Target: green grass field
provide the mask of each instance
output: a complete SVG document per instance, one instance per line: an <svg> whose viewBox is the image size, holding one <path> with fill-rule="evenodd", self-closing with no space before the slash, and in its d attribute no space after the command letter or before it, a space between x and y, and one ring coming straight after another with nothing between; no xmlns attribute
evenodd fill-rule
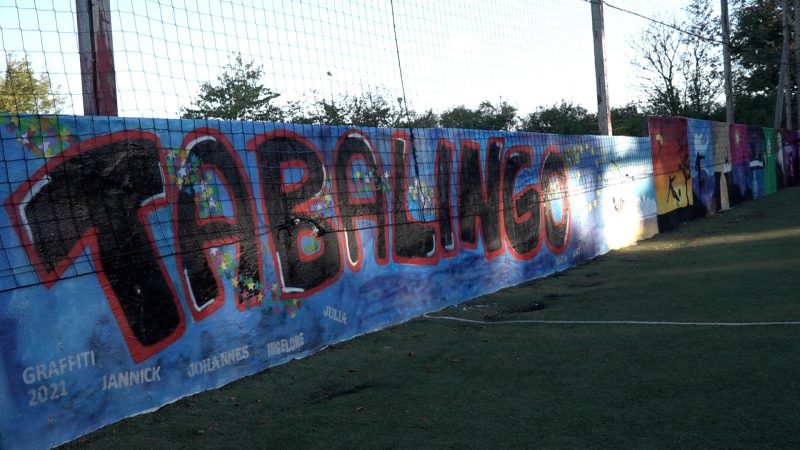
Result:
<svg viewBox="0 0 800 450"><path fill-rule="evenodd" d="M716 322L800 321L800 188L793 188L737 207L714 217L700 220L555 276L508 289L432 315L474 319L486 323L468 323L422 318L331 347L311 357L265 371L217 390L186 398L152 413L123 421L73 442L70 447L111 448L566 448L800 448L800 325L748 326L683 326L675 325L502 323L509 320L588 320Z"/></svg>

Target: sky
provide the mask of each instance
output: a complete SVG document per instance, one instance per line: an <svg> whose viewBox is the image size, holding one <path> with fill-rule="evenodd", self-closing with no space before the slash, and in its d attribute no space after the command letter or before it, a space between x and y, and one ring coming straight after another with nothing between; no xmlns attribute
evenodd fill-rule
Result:
<svg viewBox="0 0 800 450"><path fill-rule="evenodd" d="M280 93L279 102L353 95L376 89L392 99L405 96L410 109L439 111L458 105L476 107L482 100L510 102L523 114L565 100L596 111L596 91L590 3L583 0L243 0L110 0L119 111L120 116L175 117L195 98L201 83L215 80L235 52L263 67L262 84ZM38 71L47 71L65 102L63 114L83 113L74 0L0 0L0 48L5 54L26 55ZM636 57L630 46L649 21L608 6L614 5L651 18L680 17L688 0L608 0L605 12L607 70L610 104L623 105L641 97L639 76L630 63Z"/></svg>

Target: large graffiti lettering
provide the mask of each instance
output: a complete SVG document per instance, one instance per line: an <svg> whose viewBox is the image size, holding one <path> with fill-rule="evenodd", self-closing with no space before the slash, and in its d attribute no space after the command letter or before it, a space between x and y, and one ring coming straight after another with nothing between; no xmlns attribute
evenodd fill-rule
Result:
<svg viewBox="0 0 800 450"><path fill-rule="evenodd" d="M555 254L559 254L564 251L568 242L570 229L570 219L571 215L569 205L568 185L566 175L566 165L564 160L554 147L548 148L541 166L542 170L541 178L545 197L544 207L545 229L548 247ZM560 205L560 218L556 220L555 213L557 203Z"/></svg>
<svg viewBox="0 0 800 450"><path fill-rule="evenodd" d="M236 301L240 309L260 303L256 289L247 289L247 283L262 284L261 254L257 232L256 210L250 188L240 160L227 140L216 131L204 129L189 134L183 147L187 151L191 167L198 175L206 171L213 171L219 178L231 201L232 217L217 216L204 219L200 218L199 196L203 195L204 187L196 188L207 181L201 176L183 176L185 182L171 186L177 193L175 212L177 259L178 270L189 300L190 309L195 319L200 320L220 308L224 301L224 289L217 273L211 269L209 262L215 247L228 244L237 244L238 273L234 273L239 291Z"/></svg>
<svg viewBox="0 0 800 450"><path fill-rule="evenodd" d="M263 195L266 204L267 218L266 222L274 230L270 235L275 249L272 256L279 271L282 291L291 296L304 296L320 290L335 280L342 271L342 260L339 249L340 245L338 235L324 232L325 228L333 228L333 223L327 219L320 219L325 225L320 228L311 212L311 203L321 192L328 177L322 155L313 145L301 136L286 132L276 132L255 139L248 145L256 151ZM317 251L306 253L300 244L305 237L321 243ZM300 180L291 179L287 174L293 168L301 172Z"/></svg>
<svg viewBox="0 0 800 450"><path fill-rule="evenodd" d="M370 219L378 232L375 238L375 258L382 266L388 262L388 220L386 195L380 183L383 171L379 156L374 150L367 137L360 133L353 131L341 136L334 152L334 163L338 211L345 237L348 267L358 272L363 263L362 245L358 225L359 219Z"/></svg>
<svg viewBox="0 0 800 450"><path fill-rule="evenodd" d="M461 159L458 173L459 177L458 186L459 225L461 246L465 248L476 248L478 243L478 234L482 235L482 242L487 258L497 257L502 251L502 244L499 219L500 199L499 190L502 140L490 139L486 153L485 173L481 165L479 144L471 141L462 141L461 148Z"/></svg>
<svg viewBox="0 0 800 450"><path fill-rule="evenodd" d="M157 137L149 133L125 132L100 137L83 142L76 147L53 158L16 191L6 203L6 208L16 224L20 239L24 242L30 260L43 282L51 286L60 278L68 266L87 246L92 248L98 276L102 278L108 299L135 361L147 358L178 338L183 328L183 317L162 262L152 244L145 218L146 211L164 204L165 190Z"/></svg>
<svg viewBox="0 0 800 450"><path fill-rule="evenodd" d="M503 220L504 226L509 239L509 245L511 253L518 258L525 259L532 257L538 252L541 242L539 222L541 217L541 201L540 192L537 186L529 186L515 194L514 186L518 176L523 169L530 169L533 165L533 149L528 146L518 146L510 149L505 160L503 178Z"/></svg>
<svg viewBox="0 0 800 450"><path fill-rule="evenodd" d="M84 244L96 241L98 257L122 326L135 362L142 361L182 334L183 320L174 288L149 240L150 230L144 211L166 205L165 192L170 191L178 273L189 310L195 320L202 320L221 308L225 300L224 283L210 265L212 253L221 246L235 244L233 275L237 308L244 310L262 303L264 288L259 223L251 184L239 157L219 130L199 129L188 134L183 143L182 156L175 183L168 183L157 138L143 134L134 139L130 133L100 137L49 162L42 175L16 192L8 206L18 218L20 238L31 242L31 257L47 282L54 283ZM256 156L267 229L282 297L306 297L334 283L342 273L344 260L352 272L362 268L364 254L358 225L366 223L375 230L373 257L380 266L388 263L390 240L395 262L416 265L436 264L440 256L452 256L460 249L477 249L479 234L486 258L499 257L507 244L517 258L530 259L540 247L542 231L549 249L556 255L565 249L569 236L570 218L566 164L555 147L548 147L541 162L540 185L529 185L516 192L517 173L524 167L533 167L533 149L521 146L506 153L503 139L490 138L485 149L474 141L462 140L457 177L458 247L454 239L451 194L452 144L442 140L438 146L436 182L438 193L417 204L423 210L437 211L426 220L415 219L408 197L410 189L420 183L409 170L412 141L404 131L392 136L392 210L380 181L385 170L367 135L348 129L337 141L333 154L333 167L328 169L323 155L306 137L282 130L255 137L246 145ZM230 206L230 214L201 214L200 201L208 173L216 179ZM313 206L331 179L335 188L333 198L335 218L315 213ZM365 191L356 186L366 175L371 181ZM486 150L485 167L480 162L482 150ZM310 252L304 241L313 241Z"/></svg>
<svg viewBox="0 0 800 450"><path fill-rule="evenodd" d="M414 218L408 201L409 181L408 168L411 155L413 142L406 132L397 132L392 135L393 155L394 159L392 168L393 192L392 201L394 206L392 216L394 225L393 230L393 250L395 261L402 263L417 264L435 264L437 256L436 251L436 238L435 223L427 221L419 221ZM449 211L443 211L444 215L449 215Z"/></svg>

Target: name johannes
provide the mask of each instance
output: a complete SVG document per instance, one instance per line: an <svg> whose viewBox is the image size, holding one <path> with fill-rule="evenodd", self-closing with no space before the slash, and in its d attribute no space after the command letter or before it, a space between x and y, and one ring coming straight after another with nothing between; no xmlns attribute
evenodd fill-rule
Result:
<svg viewBox="0 0 800 450"><path fill-rule="evenodd" d="M226 366L237 363L250 357L249 347L246 345L214 355L197 362L190 363L187 376L192 377L201 374L211 372Z"/></svg>

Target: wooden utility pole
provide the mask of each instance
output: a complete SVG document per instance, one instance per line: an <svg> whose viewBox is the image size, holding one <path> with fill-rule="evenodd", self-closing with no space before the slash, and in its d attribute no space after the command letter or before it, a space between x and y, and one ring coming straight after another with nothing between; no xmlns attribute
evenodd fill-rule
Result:
<svg viewBox="0 0 800 450"><path fill-rule="evenodd" d="M794 26L795 52L795 80L800 84L800 42L797 41L800 37L800 0L794 0L793 4ZM797 124L796 129L800 130L800 96L799 94L796 102L797 108L797 115L796 113ZM786 128L792 129L792 127L790 126Z"/></svg>
<svg viewBox="0 0 800 450"><path fill-rule="evenodd" d="M596 75L597 96L598 110L598 122L600 133L604 135L612 135L612 126L611 115L605 67L604 28L603 7L603 0L591 0L592 18L594 45L594 52Z"/></svg>
<svg viewBox="0 0 800 450"><path fill-rule="evenodd" d="M76 0L77 24L83 94L84 114L89 115L114 116L118 115L110 15L110 9L109 0Z"/></svg>
<svg viewBox="0 0 800 450"><path fill-rule="evenodd" d="M726 103L726 120L728 124L734 124L734 108L732 88L731 60L730 51L730 35L728 9L728 0L721 0L721 16L720 14L723 46L724 78L724 83Z"/></svg>
<svg viewBox="0 0 800 450"><path fill-rule="evenodd" d="M780 128L782 117L784 95L786 88L786 82L789 62L788 57L789 50L788 46L788 42L789 37L787 33L788 29L787 11L788 5L788 0L782 0L783 18L783 27L782 31L783 37L781 57L780 61L779 80L777 88L776 97L774 120L773 128Z"/></svg>
<svg viewBox="0 0 800 450"><path fill-rule="evenodd" d="M784 45L786 49L786 65L784 69L786 75L784 83L784 97L786 116L785 124L787 129L791 129L793 125L792 122L792 84L790 54L789 50L791 31L789 23L789 7L788 0L783 0L783 8L782 22L784 37Z"/></svg>

